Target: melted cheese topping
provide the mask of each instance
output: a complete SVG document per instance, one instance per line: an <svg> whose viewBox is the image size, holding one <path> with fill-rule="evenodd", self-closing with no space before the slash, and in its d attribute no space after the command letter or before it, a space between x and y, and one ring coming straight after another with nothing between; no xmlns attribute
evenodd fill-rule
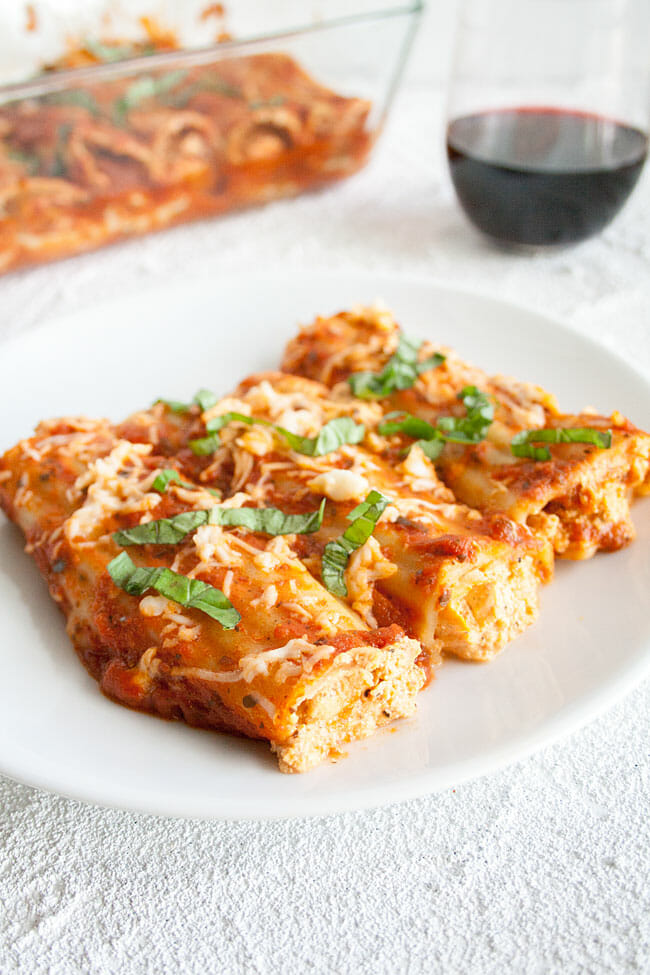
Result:
<svg viewBox="0 0 650 975"><path fill-rule="evenodd" d="M330 657L336 652L334 647L327 645L316 645L303 638L294 638L281 647L256 653L245 655L239 662L241 675L246 682L250 683L259 675L268 675L270 665L282 663L275 676L278 681L282 682L303 672L309 674L319 661Z"/></svg>
<svg viewBox="0 0 650 975"><path fill-rule="evenodd" d="M237 566L242 564L244 554L257 554L258 550L246 542L237 533L230 531L226 531L220 526L212 524L206 524L200 526L193 535L193 543L199 557L199 563L188 575L194 576L203 569L209 569L218 565ZM242 492L238 492L230 498L220 503L220 507L231 508L241 508L250 498L249 494Z"/></svg>
<svg viewBox="0 0 650 975"><path fill-rule="evenodd" d="M364 476L351 470L335 468L324 472L309 481L307 485L312 492L323 494L335 502L357 499L362 500L368 494L370 487Z"/></svg>
<svg viewBox="0 0 650 975"><path fill-rule="evenodd" d="M252 408L242 399L235 397L224 397L207 410L202 413L202 419L206 422L211 419L231 412L240 413L250 417Z"/></svg>
<svg viewBox="0 0 650 975"><path fill-rule="evenodd" d="M139 603L139 610L142 615L146 617L156 617L162 615L166 609L168 601L166 597L162 596L147 595L142 598Z"/></svg>
<svg viewBox="0 0 650 975"><path fill-rule="evenodd" d="M246 402L254 414L261 414L267 417L273 422L300 436L315 436L323 425L326 419L322 406L313 395L309 396L305 389L295 389L291 391L282 392L275 389L268 380L262 380L260 383L250 388L245 395Z"/></svg>
<svg viewBox="0 0 650 975"><path fill-rule="evenodd" d="M351 463L348 469L357 474L366 475L371 475L380 470L379 466L375 463L371 455L357 446L346 444L339 449L338 455L343 457L349 459Z"/></svg>
<svg viewBox="0 0 650 975"><path fill-rule="evenodd" d="M397 566L383 555L377 539L371 536L364 544L352 554L347 567L345 575L349 598L353 607L362 617L369 626L373 627L377 626L372 610L374 586L375 582L392 576L397 570Z"/></svg>
<svg viewBox="0 0 650 975"><path fill-rule="evenodd" d="M473 509L460 505L431 502L423 498L395 498L392 503L385 510L380 519L392 523L403 517L433 527L439 532L463 532L468 530L468 522L471 530L471 522L478 522L482 520L481 513Z"/></svg>
<svg viewBox="0 0 650 975"><path fill-rule="evenodd" d="M230 598L231 589L234 577L232 570L228 570L225 575L221 588L226 598Z"/></svg>
<svg viewBox="0 0 650 975"><path fill-rule="evenodd" d="M253 600L250 604L253 607L261 606L268 609L272 608L277 603L278 597L278 591L275 584L271 584L266 587L261 596Z"/></svg>
<svg viewBox="0 0 650 975"><path fill-rule="evenodd" d="M87 470L76 481L70 493L76 497L87 487L85 502L64 522L64 532L69 541L81 539L88 541L96 537L96 533L106 519L116 512L148 511L160 503L161 495L157 492L146 493L157 472L143 472L142 458L151 452L153 445L119 441L106 457L98 459L89 464Z"/></svg>
<svg viewBox="0 0 650 975"><path fill-rule="evenodd" d="M157 659L158 647L152 646L147 649L141 656L134 670L135 671L133 675L141 686L146 687L150 686L156 677L159 669L159 660Z"/></svg>
<svg viewBox="0 0 650 975"><path fill-rule="evenodd" d="M398 465L397 469L403 477L403 483L412 490L420 492L441 490L442 486L432 463L426 456L419 445L414 443L403 462Z"/></svg>
<svg viewBox="0 0 650 975"><path fill-rule="evenodd" d="M539 386L504 376L493 376L489 384L497 397L500 411L506 415L508 423L516 428L527 429L543 427L546 423L546 412L558 413L557 404L554 397Z"/></svg>
<svg viewBox="0 0 650 975"><path fill-rule="evenodd" d="M236 439L236 445L251 454L258 457L262 457L276 448L276 437L273 431L267 427L259 425L254 425L248 429Z"/></svg>
<svg viewBox="0 0 650 975"><path fill-rule="evenodd" d="M207 682L224 683L234 683L242 680L242 675L240 670L226 671L219 672L190 666L191 667L177 667L171 668L170 672L171 676L176 677L196 678Z"/></svg>
<svg viewBox="0 0 650 975"><path fill-rule="evenodd" d="M396 331L397 327L392 311L386 303L381 298L377 298L371 305L355 304L350 309L350 315L363 321L363 323L373 327L378 331L386 333L389 337Z"/></svg>
<svg viewBox="0 0 650 975"><path fill-rule="evenodd" d="M237 549L233 542L235 536L224 531L222 527L215 525L207 524L199 527L194 534L193 541L199 557L199 565L195 568L195 572L218 565L237 566L242 564L242 554Z"/></svg>

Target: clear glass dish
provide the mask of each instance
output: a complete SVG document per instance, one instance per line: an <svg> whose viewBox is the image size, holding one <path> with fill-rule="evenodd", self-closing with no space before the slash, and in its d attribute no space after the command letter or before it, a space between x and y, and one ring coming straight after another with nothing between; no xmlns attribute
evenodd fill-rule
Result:
<svg viewBox="0 0 650 975"><path fill-rule="evenodd" d="M423 5L419 2L377 9L363 2L327 2L327 17L300 27L290 25L298 5L279 1L271 6L239 1L226 18L220 5L192 2L130 2L127 9L106 0L90 0L83 5L52 0L0 13L0 272L86 251L126 237L300 193L345 178L364 165L380 131L401 73Z"/></svg>

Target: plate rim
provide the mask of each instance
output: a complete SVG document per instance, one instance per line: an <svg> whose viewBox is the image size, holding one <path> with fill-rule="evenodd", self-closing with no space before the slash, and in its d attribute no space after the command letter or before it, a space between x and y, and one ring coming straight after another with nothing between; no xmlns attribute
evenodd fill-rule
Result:
<svg viewBox="0 0 650 975"><path fill-rule="evenodd" d="M48 772L44 767L25 771L0 752L0 774L25 786L104 808L199 821L257 821L320 818L347 812L378 808L429 796L465 782L491 774L528 757L572 734L614 707L650 674L650 645L649 641L638 654L622 666L608 683L597 685L569 707L544 720L540 726L518 736L514 742L491 747L490 752L437 768L429 768L410 774L392 785L389 796L382 781L331 796L321 792L284 800L285 806L290 801L300 807L295 813L275 806L258 811L244 811L228 798L219 797L216 809L213 797L206 802L191 799L178 801L172 793L139 793L132 788L119 787L109 797L104 786L84 783L72 773ZM304 271L300 278L325 282L372 282L376 289L382 280L386 285L413 286L462 298L478 299L550 325L599 354L604 353L639 383L650 400L650 375L638 368L619 352L566 322L524 304L478 289L454 287L423 274L375 270L325 270ZM198 286L216 287L214 276L202 275L162 284L153 282L149 287L99 302L103 310L166 291L180 292ZM45 316L37 324L0 339L0 348L9 353L45 328L52 329L63 326L95 307L90 303L51 317ZM227 275L228 287L253 280L269 282L276 286L279 280L295 281L294 273L269 271L251 272L240 271Z"/></svg>

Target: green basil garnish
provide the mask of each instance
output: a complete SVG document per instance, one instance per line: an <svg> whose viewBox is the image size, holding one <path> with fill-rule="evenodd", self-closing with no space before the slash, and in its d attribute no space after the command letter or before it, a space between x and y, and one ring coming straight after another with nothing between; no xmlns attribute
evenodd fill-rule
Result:
<svg viewBox="0 0 650 975"><path fill-rule="evenodd" d="M325 424L315 438L300 437L280 427L275 427L286 439L290 445L296 452L309 456L323 456L336 450L342 445L360 443L365 435L365 428L363 424L357 424L351 417L338 417Z"/></svg>
<svg viewBox="0 0 650 975"><path fill-rule="evenodd" d="M195 81L177 91L161 94L161 100L166 104L178 108L184 108L194 96L203 92L214 93L235 99L244 99L244 94L242 89L232 85L224 79L215 74L201 76Z"/></svg>
<svg viewBox="0 0 650 975"><path fill-rule="evenodd" d="M119 125L124 125L130 111L139 106L141 102L166 94L183 80L187 73L185 70L175 70L159 77L155 77L151 75L144 75L137 78L127 89L121 97L116 100L113 110L114 121Z"/></svg>
<svg viewBox="0 0 650 975"><path fill-rule="evenodd" d="M191 579L164 567L136 567L126 552L122 552L108 564L108 572L116 585L131 595L142 595L149 589L154 589L162 595L184 607L198 609L217 621L226 629L233 629L241 619L241 615L228 599L222 591L198 579Z"/></svg>
<svg viewBox="0 0 650 975"><path fill-rule="evenodd" d="M169 483L173 482L177 483L182 487L188 489L194 489L194 485L182 480L177 471L173 469L162 469L157 475L152 484L152 489L160 493L165 493Z"/></svg>
<svg viewBox="0 0 650 975"><path fill-rule="evenodd" d="M589 444L601 449L607 449L611 447L612 439L612 431L599 431L593 428L544 428L520 431L511 439L511 452L515 457L532 459L536 461L545 461L551 459L550 451L546 446L538 447L534 444L543 443L557 444L562 443L576 443Z"/></svg>
<svg viewBox="0 0 650 975"><path fill-rule="evenodd" d="M190 490L204 489L214 496L220 498L222 493L219 490L208 487L199 486L183 480L175 469L163 469L157 475L152 484L152 489L162 494L166 492L168 486L171 482L178 483L180 487Z"/></svg>
<svg viewBox="0 0 650 975"><path fill-rule="evenodd" d="M117 544L125 546L151 544L175 544L181 541L190 533L203 524L213 524L225 527L243 527L249 530L275 536L280 535L313 533L321 527L326 500L324 498L317 511L301 514L286 514L278 508L239 508L215 507L211 509L183 512L170 518L154 520L131 528L115 532L113 538Z"/></svg>
<svg viewBox="0 0 650 975"><path fill-rule="evenodd" d="M429 459L434 460L440 456L446 442L452 442L464 444L478 443L484 439L494 416L494 407L488 396L473 386L466 386L457 396L464 404L467 410L465 417L440 417L435 426L420 418L407 413L397 412L387 414L385 421L378 426L378 432L383 435L402 433L417 439L417 443Z"/></svg>
<svg viewBox="0 0 650 975"><path fill-rule="evenodd" d="M42 96L42 101L48 104L61 105L70 105L80 107L86 109L93 117L98 117L101 113L99 105L93 96L88 92L82 89L72 89L64 91L55 92Z"/></svg>
<svg viewBox="0 0 650 975"><path fill-rule="evenodd" d="M123 546L150 544L175 544L181 541L190 533L210 520L210 510L198 510L184 512L167 519L161 519L155 520L113 533L113 538L116 543Z"/></svg>
<svg viewBox="0 0 650 975"><path fill-rule="evenodd" d="M106 63L113 63L133 57L139 54L147 53L146 51L138 50L134 47L130 45L114 44L108 44L87 38L82 42L82 47L100 61Z"/></svg>
<svg viewBox="0 0 650 975"><path fill-rule="evenodd" d="M279 107L286 103L287 100L285 96L277 94L266 100L260 99L253 100L248 102L248 107L253 110L270 107Z"/></svg>
<svg viewBox="0 0 650 975"><path fill-rule="evenodd" d="M65 178L67 171L66 153L69 140L72 129L72 125L65 123L58 126L56 137L56 141L50 173L53 178Z"/></svg>
<svg viewBox="0 0 650 975"><path fill-rule="evenodd" d="M217 434L213 434L205 437L189 440L188 445L194 454L198 456L207 456L211 455L217 450L220 445L220 440Z"/></svg>
<svg viewBox="0 0 650 975"><path fill-rule="evenodd" d="M244 527L250 530L274 536L293 534L307 534L315 532L321 527L327 499L323 498L319 507L316 511L303 514L286 514L278 508L215 508L216 515L210 522L226 527Z"/></svg>
<svg viewBox="0 0 650 975"><path fill-rule="evenodd" d="M457 398L462 401L467 411L465 417L440 417L436 425L446 441L461 443L476 443L485 439L487 431L494 419L494 406L489 397L475 386L467 386L462 389Z"/></svg>
<svg viewBox="0 0 650 975"><path fill-rule="evenodd" d="M25 167L30 176L36 175L39 171L41 164L39 156L33 152L28 152L19 148L8 147L7 154L9 158Z"/></svg>
<svg viewBox="0 0 650 975"><path fill-rule="evenodd" d="M378 427L378 433L387 436L399 433L403 433L413 438L428 440L440 437L440 432L436 427L424 420L411 414L400 411L396 411L386 414L385 420Z"/></svg>
<svg viewBox="0 0 650 975"><path fill-rule="evenodd" d="M354 508L347 517L352 523L340 537L326 545L321 562L321 568L323 583L330 592L340 597L346 597L348 593L344 575L351 553L362 546L372 534L378 520L390 501L376 490L371 490L361 504Z"/></svg>
<svg viewBox="0 0 650 975"><path fill-rule="evenodd" d="M420 374L426 370L438 367L445 361L445 356L437 354L418 364L417 358L423 342L415 342L400 334L397 350L379 373L364 371L353 374L347 378L352 392L357 397L367 399L383 398L398 390L411 388Z"/></svg>
<svg viewBox="0 0 650 975"><path fill-rule="evenodd" d="M175 400L159 399L154 402L164 404L172 413L181 414L189 412L193 406L199 406L201 412L208 410L218 402L218 397L211 391L207 389L200 389L195 395L190 403Z"/></svg>
<svg viewBox="0 0 650 975"><path fill-rule="evenodd" d="M266 420L252 417L237 412L229 412L213 418L205 424L209 435L189 442L190 447L196 455L207 455L212 453L221 445L217 432L224 426L233 421L242 422L248 425L258 424L274 429L286 439L292 449L299 453L309 456L320 456L330 453L345 444L359 443L365 435L365 427L348 417L335 418L324 425L317 436L312 438L302 437L291 432Z"/></svg>

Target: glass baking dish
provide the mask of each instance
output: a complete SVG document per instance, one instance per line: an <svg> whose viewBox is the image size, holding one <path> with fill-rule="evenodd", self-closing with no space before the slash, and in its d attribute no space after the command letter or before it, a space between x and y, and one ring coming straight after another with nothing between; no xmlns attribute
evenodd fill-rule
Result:
<svg viewBox="0 0 650 975"><path fill-rule="evenodd" d="M299 193L343 179L364 166L385 118L421 14L421 2L377 9L360 0L327 0L327 17L320 16L318 4L310 5L312 22L297 28L290 21L305 4L236 2L225 16L221 5L192 2L132 2L121 4L87 0L85 4L45 1L0 10L0 272L93 249L119 239Z"/></svg>

